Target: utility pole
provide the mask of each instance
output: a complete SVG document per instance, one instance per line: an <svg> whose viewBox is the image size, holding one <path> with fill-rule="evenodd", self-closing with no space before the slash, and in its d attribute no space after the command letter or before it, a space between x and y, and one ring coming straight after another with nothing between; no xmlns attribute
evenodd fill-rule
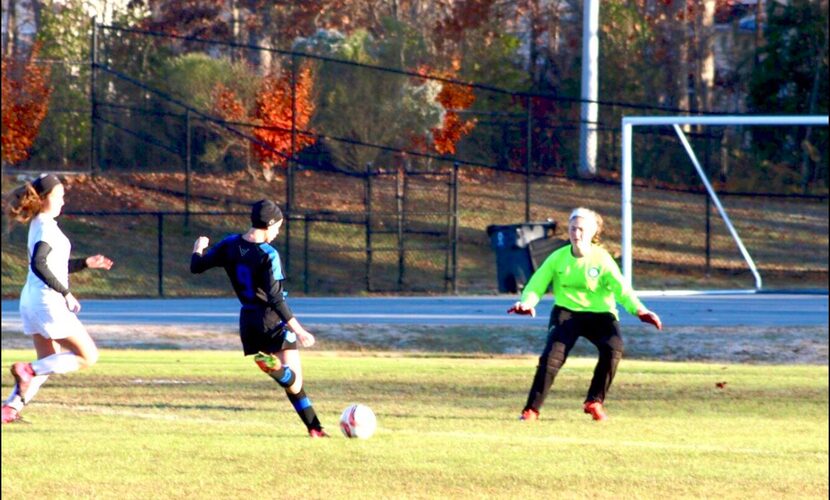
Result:
<svg viewBox="0 0 830 500"><path fill-rule="evenodd" d="M596 166L598 142L597 132L598 110L598 68L599 46L598 34L599 28L599 0L584 0L583 23L583 41L581 87L581 100L580 155L579 174L584 177L591 177L596 175Z"/></svg>

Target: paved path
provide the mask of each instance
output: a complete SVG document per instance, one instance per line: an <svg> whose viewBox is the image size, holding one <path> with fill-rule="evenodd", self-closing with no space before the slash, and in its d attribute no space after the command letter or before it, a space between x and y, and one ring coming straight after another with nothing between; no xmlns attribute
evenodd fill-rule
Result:
<svg viewBox="0 0 830 500"><path fill-rule="evenodd" d="M516 300L516 296L467 296L463 297L357 297L289 298L290 306L301 321L311 324L379 324L472 325L514 324L518 321L530 321L544 326L553 300L548 298L536 309L541 313L534 319L506 315L506 309ZM643 297L644 302L659 314L666 326L755 326L772 327L828 325L828 296L817 294L723 294L725 295L667 296ZM231 298L137 299L81 300L83 308L80 314L82 321L91 324L124 324L183 325L206 324L233 326L237 323L239 303ZM4 327L19 328L18 300L2 300L2 322ZM621 320L624 325L639 323L635 318L622 311Z"/></svg>

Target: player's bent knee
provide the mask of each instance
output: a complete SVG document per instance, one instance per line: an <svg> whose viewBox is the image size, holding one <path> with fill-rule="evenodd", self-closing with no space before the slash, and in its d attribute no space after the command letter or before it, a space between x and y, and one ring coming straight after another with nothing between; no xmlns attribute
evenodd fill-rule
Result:
<svg viewBox="0 0 830 500"><path fill-rule="evenodd" d="M271 377L281 386L291 391L295 386L297 391L302 387L302 377L301 373L295 371L287 365L283 365L277 357L269 354L260 353L255 356L254 360L260 369Z"/></svg>
<svg viewBox="0 0 830 500"><path fill-rule="evenodd" d="M290 387L295 385L297 377L294 371L286 365L280 367L280 369L272 371L269 375L282 387Z"/></svg>
<svg viewBox="0 0 830 500"><path fill-rule="evenodd" d="M269 354L259 353L253 358L258 367L265 373L270 375L280 365L279 360L274 356Z"/></svg>
<svg viewBox="0 0 830 500"><path fill-rule="evenodd" d="M566 358L564 345L560 344L555 344L546 361L546 365L549 370L553 369L557 370L562 367L565 362Z"/></svg>
<svg viewBox="0 0 830 500"><path fill-rule="evenodd" d="M82 368L89 368L96 364L99 358L99 353L97 349L93 349L77 356L80 363L79 363Z"/></svg>

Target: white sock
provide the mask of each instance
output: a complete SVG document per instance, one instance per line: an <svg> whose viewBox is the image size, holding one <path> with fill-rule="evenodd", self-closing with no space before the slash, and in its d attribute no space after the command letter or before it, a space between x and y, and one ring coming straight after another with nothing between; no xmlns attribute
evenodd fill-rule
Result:
<svg viewBox="0 0 830 500"><path fill-rule="evenodd" d="M57 353L41 359L32 362L31 365L36 375L47 375L52 373L63 374L79 370L80 366L76 356L70 352Z"/></svg>
<svg viewBox="0 0 830 500"><path fill-rule="evenodd" d="M25 402L25 404L29 404L33 399L41 387L48 379L50 375L43 374L45 375L37 375L30 381L29 386L27 392L23 395L23 399Z"/></svg>
<svg viewBox="0 0 830 500"><path fill-rule="evenodd" d="M16 383L10 395L7 399L4 404L5 406L9 406L20 412L24 405L22 398L19 394L17 385Z"/></svg>

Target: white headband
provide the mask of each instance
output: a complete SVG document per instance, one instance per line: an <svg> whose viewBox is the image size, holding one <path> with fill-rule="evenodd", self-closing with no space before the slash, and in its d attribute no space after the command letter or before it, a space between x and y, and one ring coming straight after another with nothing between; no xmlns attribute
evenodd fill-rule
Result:
<svg viewBox="0 0 830 500"><path fill-rule="evenodd" d="M594 212L588 209L580 207L573 210L570 215L568 220L570 221L577 217L580 217L590 219L596 223L596 216Z"/></svg>

